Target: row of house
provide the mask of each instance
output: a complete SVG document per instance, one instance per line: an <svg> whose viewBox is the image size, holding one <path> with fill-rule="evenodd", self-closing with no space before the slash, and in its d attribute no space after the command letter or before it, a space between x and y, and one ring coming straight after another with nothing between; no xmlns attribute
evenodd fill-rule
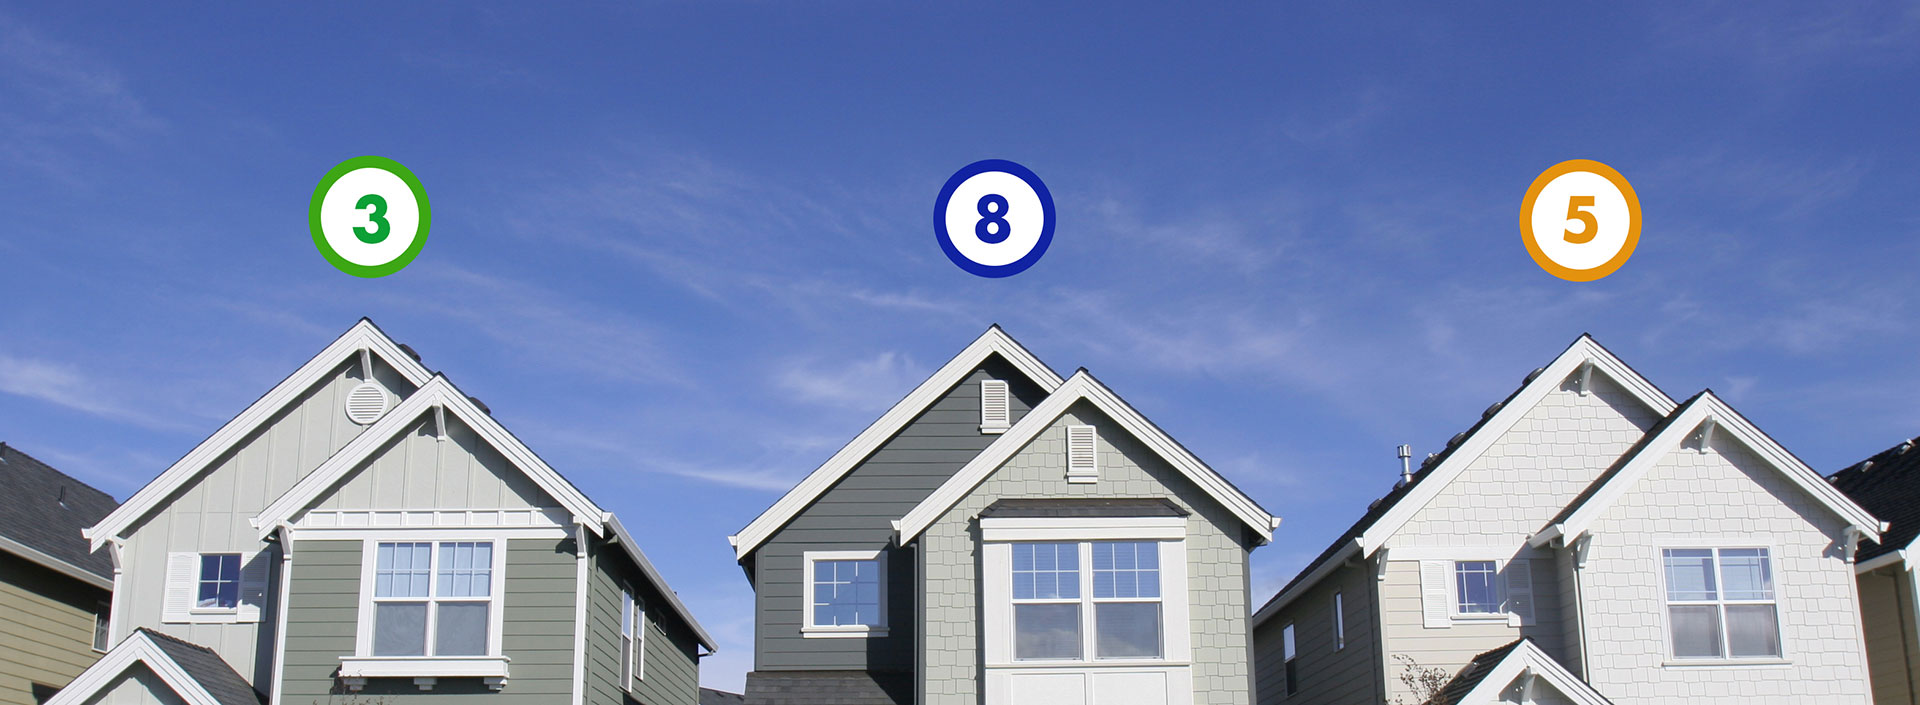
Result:
<svg viewBox="0 0 1920 705"><path fill-rule="evenodd" d="M991 327L731 538L732 553L755 592L754 668L738 701L753 705L1176 705L1799 702L1920 705L1920 591L1906 548L1920 531L1920 456L1911 440L1827 477L1816 472L1709 390L1677 401L1585 335L1398 482L1267 602L1254 601L1250 553L1284 536L1277 518L1083 368L1063 377L999 328ZM122 504L0 444L8 507L0 524L0 703L425 703L461 696L501 703L692 705L729 698L697 687L700 659L717 647L621 524L502 427L482 405L364 319Z"/></svg>

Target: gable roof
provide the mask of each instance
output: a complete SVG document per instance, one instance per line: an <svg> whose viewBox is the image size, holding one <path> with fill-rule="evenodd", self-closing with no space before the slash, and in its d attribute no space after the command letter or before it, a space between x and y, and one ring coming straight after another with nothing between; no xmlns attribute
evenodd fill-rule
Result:
<svg viewBox="0 0 1920 705"><path fill-rule="evenodd" d="M1861 563L1908 548L1920 533L1920 452L1914 452L1916 441L1909 439L1842 470L1829 477L1832 484L1865 509L1889 524L1879 540L1860 545L1855 562Z"/></svg>
<svg viewBox="0 0 1920 705"><path fill-rule="evenodd" d="M424 415L438 408L468 426L551 497L599 536L604 536L608 515L452 384L444 375L437 374L330 457L250 520L263 540L292 518L396 438L415 427Z"/></svg>
<svg viewBox="0 0 1920 705"><path fill-rule="evenodd" d="M1528 542L1537 547L1556 540L1569 540L1590 531L1593 522L1663 458L1680 447L1695 432L1707 428L1709 433L1727 433L1744 444L1759 457L1866 538L1879 540L1883 524L1715 395L1706 389L1675 410L1621 461L1597 478L1584 493Z"/></svg>
<svg viewBox="0 0 1920 705"><path fill-rule="evenodd" d="M1530 373L1519 386L1502 401L1490 407L1470 428L1452 438L1443 450L1424 461L1408 482L1397 486L1370 505L1360 518L1319 554L1256 613L1255 624L1262 623L1349 558L1356 555L1369 556L1493 444L1565 379L1587 367L1608 377L1643 404L1664 416L1676 406L1669 396L1587 334L1582 334L1549 364Z"/></svg>
<svg viewBox="0 0 1920 705"><path fill-rule="evenodd" d="M112 560L107 553L93 551L82 532L119 506L112 497L49 466L6 443L0 441L0 488L7 489L0 501L0 549L60 573L102 589L112 590Z"/></svg>
<svg viewBox="0 0 1920 705"><path fill-rule="evenodd" d="M803 511L843 477L993 355L1002 357L1046 393L1051 393L1062 384L1061 378L995 324L956 355L734 536L728 538L735 550L737 560L743 560L782 527Z"/></svg>
<svg viewBox="0 0 1920 705"><path fill-rule="evenodd" d="M1052 426L1073 404L1083 401L1091 403L1230 511L1258 535L1261 543L1269 542L1279 520L1186 449L1082 368L897 522L898 543L905 545L944 514L1042 431Z"/></svg>
<svg viewBox="0 0 1920 705"><path fill-rule="evenodd" d="M182 700L191 705L262 705L268 701L212 650L142 627L128 636L47 701L47 705L77 705L91 701L128 669L136 665L144 665L153 672Z"/></svg>
<svg viewBox="0 0 1920 705"><path fill-rule="evenodd" d="M1578 705L1611 705L1610 701L1590 685L1580 679L1538 648L1530 638L1522 639L1478 655L1434 696L1432 705L1497 705L1505 702L1502 691L1517 678L1528 673L1547 682Z"/></svg>
<svg viewBox="0 0 1920 705"><path fill-rule="evenodd" d="M85 531L94 551L142 518L243 440L350 357L364 351L379 358L416 386L425 384L432 374L368 319L362 318L334 341L208 437L103 519Z"/></svg>

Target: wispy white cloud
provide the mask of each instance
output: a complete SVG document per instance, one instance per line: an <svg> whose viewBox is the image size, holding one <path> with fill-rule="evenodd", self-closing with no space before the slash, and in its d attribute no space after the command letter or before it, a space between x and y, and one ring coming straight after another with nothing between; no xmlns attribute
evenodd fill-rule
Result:
<svg viewBox="0 0 1920 705"><path fill-rule="evenodd" d="M858 358L848 361L836 361L813 359L788 361L777 374L774 382L800 403L825 405L860 410L884 409L889 406L929 373L903 353L888 351L869 358Z"/></svg>
<svg viewBox="0 0 1920 705"><path fill-rule="evenodd" d="M192 429L188 425L130 401L112 384L93 377L79 367L65 362L0 353L0 392L33 399L105 419L157 430L176 431Z"/></svg>
<svg viewBox="0 0 1920 705"><path fill-rule="evenodd" d="M167 124L148 110L119 70L90 51L51 37L0 12L0 158L69 181L78 181L81 175L73 169L72 150L103 144L125 149L139 138L164 129Z"/></svg>

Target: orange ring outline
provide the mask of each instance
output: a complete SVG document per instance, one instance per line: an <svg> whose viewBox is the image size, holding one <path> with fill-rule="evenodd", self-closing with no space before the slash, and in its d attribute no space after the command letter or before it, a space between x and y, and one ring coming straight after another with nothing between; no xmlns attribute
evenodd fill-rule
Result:
<svg viewBox="0 0 1920 705"><path fill-rule="evenodd" d="M1578 282L1594 281L1608 276L1624 264L1636 249L1641 229L1641 211L1637 195L1630 183L1618 172L1604 163L1586 159L1572 159L1552 166L1537 177L1530 186L1523 200L1519 218L1519 225L1526 249L1537 264L1549 273L1564 280ZM1586 269L1573 269L1561 266L1543 253L1532 232L1531 213L1537 198L1546 185L1560 176L1576 172L1587 172L1599 175L1611 182L1622 194L1629 210L1629 231L1623 245L1613 258L1597 267Z"/></svg>

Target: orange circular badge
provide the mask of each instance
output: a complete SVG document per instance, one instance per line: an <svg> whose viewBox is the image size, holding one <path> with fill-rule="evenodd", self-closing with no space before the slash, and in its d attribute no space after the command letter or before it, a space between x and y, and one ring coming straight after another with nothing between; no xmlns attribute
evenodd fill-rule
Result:
<svg viewBox="0 0 1920 705"><path fill-rule="evenodd" d="M1610 275L1632 256L1639 238L1641 226L1640 205L1632 185L1612 167L1594 160L1578 159L1558 163L1538 176L1526 193L1518 219L1524 245L1537 264L1554 276L1574 282L1594 281Z"/></svg>

